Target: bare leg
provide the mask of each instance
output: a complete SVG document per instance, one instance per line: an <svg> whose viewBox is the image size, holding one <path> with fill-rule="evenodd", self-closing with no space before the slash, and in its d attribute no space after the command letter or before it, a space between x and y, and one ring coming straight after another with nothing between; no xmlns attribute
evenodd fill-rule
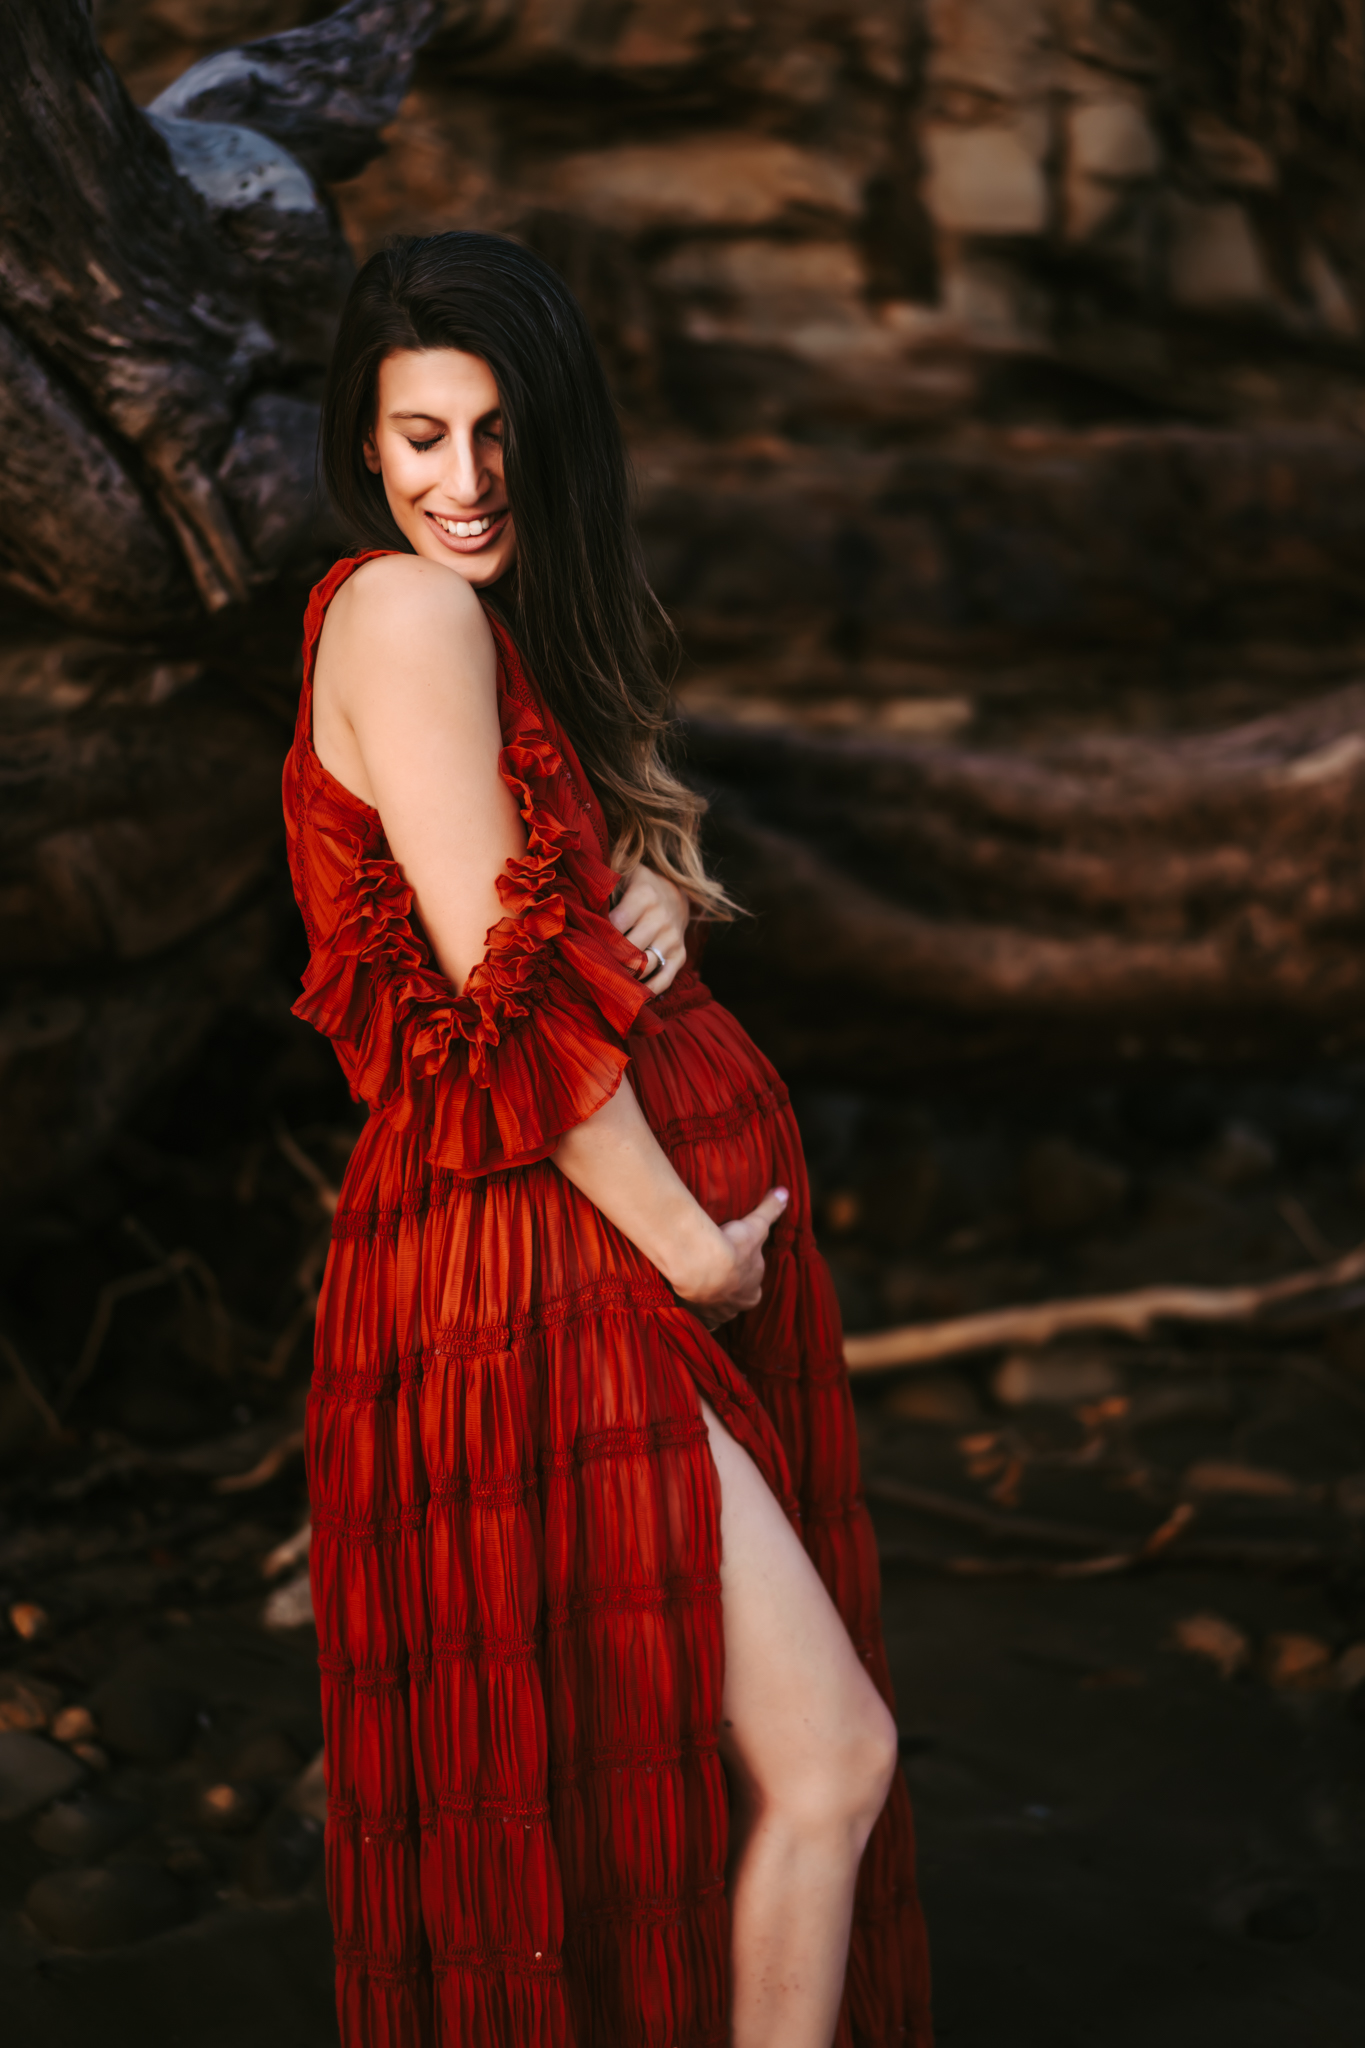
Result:
<svg viewBox="0 0 1365 2048"><path fill-rule="evenodd" d="M897 1754L895 1723L861 1664L819 1576L755 1466L703 1403L721 1489L722 1587L726 1665L721 1746L732 1792L731 1892L734 1995L731 2030L732 2048L831 2048L842 1993L857 1869L867 1840L889 1790Z"/></svg>

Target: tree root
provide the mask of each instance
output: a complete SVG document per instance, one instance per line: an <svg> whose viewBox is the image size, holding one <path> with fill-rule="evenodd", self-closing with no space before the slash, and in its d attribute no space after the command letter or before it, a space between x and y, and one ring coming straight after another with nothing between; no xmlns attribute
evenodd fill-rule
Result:
<svg viewBox="0 0 1365 2048"><path fill-rule="evenodd" d="M1115 1294L1018 1305L955 1318L846 1337L845 1358L850 1374L927 1366L952 1358L1007 1347L1037 1348L1063 1335L1106 1331L1132 1338L1145 1338L1161 1320L1210 1325L1247 1323L1278 1304L1347 1286L1365 1276L1365 1244L1328 1264L1287 1275L1265 1284L1218 1288L1160 1284Z"/></svg>

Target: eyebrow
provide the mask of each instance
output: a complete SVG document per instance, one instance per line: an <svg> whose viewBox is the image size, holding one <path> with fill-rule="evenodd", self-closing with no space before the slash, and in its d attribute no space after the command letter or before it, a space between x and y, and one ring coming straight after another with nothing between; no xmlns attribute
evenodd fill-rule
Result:
<svg viewBox="0 0 1365 2048"><path fill-rule="evenodd" d="M388 416L391 420L398 421L424 420L436 425L446 425L441 416L419 411L409 412L391 412ZM501 418L501 407L494 407L485 412L475 424Z"/></svg>

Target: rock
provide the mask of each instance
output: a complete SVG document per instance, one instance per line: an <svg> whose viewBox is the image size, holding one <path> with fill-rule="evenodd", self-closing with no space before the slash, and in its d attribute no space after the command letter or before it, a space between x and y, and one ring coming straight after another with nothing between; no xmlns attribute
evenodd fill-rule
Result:
<svg viewBox="0 0 1365 2048"><path fill-rule="evenodd" d="M992 1377L992 1393L1002 1405L1013 1408L1036 1404L1063 1406L1109 1398L1120 1392L1123 1383L1117 1370L1104 1355L1093 1353L1018 1353L1003 1361Z"/></svg>
<svg viewBox="0 0 1365 2048"><path fill-rule="evenodd" d="M183 1888L169 1873L151 1864L129 1863L108 1867L56 1871L38 1880L26 1895L24 1911L45 1938L62 1946L84 1950L102 1949L146 1939L181 1924L189 1915L189 1903Z"/></svg>
<svg viewBox="0 0 1365 2048"><path fill-rule="evenodd" d="M1321 325L1326 332L1344 340L1359 341L1361 332L1361 320L1350 293L1340 273L1319 243L1304 244L1300 259L1300 276L1311 297Z"/></svg>
<svg viewBox="0 0 1365 2048"><path fill-rule="evenodd" d="M150 1818L148 1810L140 1805L99 1793L87 1792L74 1799L57 1801L39 1818L31 1830L31 1839L45 1854L85 1862L96 1862L113 1848L141 1831Z"/></svg>
<svg viewBox="0 0 1365 2048"><path fill-rule="evenodd" d="M1306 1634L1279 1632L1267 1637L1262 1654L1262 1668L1268 1683L1280 1689L1295 1690L1320 1688L1330 1683L1333 1675L1333 1656L1330 1646L1319 1638Z"/></svg>
<svg viewBox="0 0 1365 2048"><path fill-rule="evenodd" d="M925 12L929 46L926 56L928 72L940 100L957 93L1005 102L1030 95L1041 82L1044 49L1055 31L1052 13L1037 0L973 0L969 6L958 0L930 0Z"/></svg>
<svg viewBox="0 0 1365 2048"><path fill-rule="evenodd" d="M1223 1617L1209 1613L1198 1613L1179 1619L1172 1630L1175 1647L1186 1653L1203 1658L1215 1664L1224 1679L1229 1679L1245 1669L1250 1661L1251 1647L1249 1639L1241 1629Z"/></svg>
<svg viewBox="0 0 1365 2048"><path fill-rule="evenodd" d="M258 1900L293 1897L308 1883L318 1865L324 1842L324 1824L311 1813L298 1811L286 1801L278 1805L251 1846L242 1875L247 1889Z"/></svg>
<svg viewBox="0 0 1365 2048"><path fill-rule="evenodd" d="M974 1391L968 1382L954 1375L934 1375L909 1379L892 1391L883 1402L883 1412L889 1417L926 1426L949 1428L971 1428L981 1420L981 1408Z"/></svg>
<svg viewBox="0 0 1365 2048"><path fill-rule="evenodd" d="M528 203L576 213L596 224L632 236L657 228L751 228L815 214L848 221L860 211L859 180L852 166L775 139L738 131L696 135L673 142L622 145L614 149L584 151L561 157L546 188L526 193Z"/></svg>
<svg viewBox="0 0 1365 2048"><path fill-rule="evenodd" d="M290 1630L312 1625L314 1619L309 1572L305 1569L281 1585L270 1595L262 1611L262 1626L272 1630Z"/></svg>
<svg viewBox="0 0 1365 2048"><path fill-rule="evenodd" d="M948 315L973 344L985 347L1033 348L1045 346L1049 310L1045 299L1024 267L981 252L967 246L946 251L942 268L943 302Z"/></svg>
<svg viewBox="0 0 1365 2048"><path fill-rule="evenodd" d="M144 1657L128 1661L97 1688L91 1701L105 1744L115 1753L145 1764L160 1765L175 1761L188 1749L196 1727L196 1701L187 1691L162 1674L151 1660Z"/></svg>
<svg viewBox="0 0 1365 2048"><path fill-rule="evenodd" d="M200 1825L225 1834L247 1833L255 1826L260 1816L261 1803L253 1788L225 1782L205 1788L198 1799L196 1813Z"/></svg>
<svg viewBox="0 0 1365 2048"><path fill-rule="evenodd" d="M1246 210L1238 202L1198 203L1173 194L1168 199L1170 228L1169 285L1172 302L1188 311L1222 313L1272 309L1278 304L1267 268Z"/></svg>
<svg viewBox="0 0 1365 2048"><path fill-rule="evenodd" d="M1144 107L1135 100L1116 97L1075 102L1068 115L1065 196L1066 233L1071 241L1085 241L1112 217L1130 183L1151 177L1160 165L1160 147Z"/></svg>
<svg viewBox="0 0 1365 2048"><path fill-rule="evenodd" d="M1119 181L1150 177L1158 170L1161 160L1161 148L1144 106L1133 98L1110 97L1076 102L1068 115L1068 137L1071 163L1085 176Z"/></svg>
<svg viewBox="0 0 1365 2048"><path fill-rule="evenodd" d="M35 1735L24 1732L0 1732L0 1822L19 1818L70 1791L85 1775L80 1764L68 1751L57 1747Z"/></svg>
<svg viewBox="0 0 1365 2048"><path fill-rule="evenodd" d="M1125 1204L1130 1184L1125 1170L1079 1148L1064 1137L1041 1139L1026 1155L1021 1176L1021 1197L1028 1226L1046 1236L1065 1236L1089 1229L1109 1219Z"/></svg>
<svg viewBox="0 0 1365 2048"><path fill-rule="evenodd" d="M277 1730L271 1729L257 1734L249 1740L234 1758L230 1774L232 1781L249 1784L268 1783L273 1780L293 1780L297 1776L300 1766L299 1754L291 1742Z"/></svg>
<svg viewBox="0 0 1365 2048"><path fill-rule="evenodd" d="M1196 110L1186 121L1187 138L1200 166L1213 182L1230 188L1263 192L1274 190L1279 182L1276 164L1264 146L1248 135L1230 127L1222 118L1208 110Z"/></svg>
<svg viewBox="0 0 1365 2048"><path fill-rule="evenodd" d="M60 1710L53 1718L50 1731L53 1738L60 1742L72 1745L92 1743L98 1731L95 1719L87 1707L72 1705Z"/></svg>
<svg viewBox="0 0 1365 2048"><path fill-rule="evenodd" d="M0 1675L0 1731L37 1732L45 1729L60 1706L60 1693L55 1687L38 1680L8 1673Z"/></svg>
<svg viewBox="0 0 1365 2048"><path fill-rule="evenodd" d="M1226 1125L1215 1143L1204 1155L1201 1163L1204 1173L1219 1186L1234 1188L1254 1183L1270 1174L1277 1164L1278 1152L1273 1140L1251 1123L1235 1120Z"/></svg>
<svg viewBox="0 0 1365 2048"><path fill-rule="evenodd" d="M35 1603L22 1601L12 1604L7 1612L11 1629L26 1642L38 1641L50 1632L51 1626L50 1618L46 1610Z"/></svg>
<svg viewBox="0 0 1365 2048"><path fill-rule="evenodd" d="M976 127L929 123L921 134L926 167L925 202L937 227L952 233L1008 236L1041 234L1048 223L1049 198L1042 165L1047 146L1046 123L1031 116L1011 123Z"/></svg>

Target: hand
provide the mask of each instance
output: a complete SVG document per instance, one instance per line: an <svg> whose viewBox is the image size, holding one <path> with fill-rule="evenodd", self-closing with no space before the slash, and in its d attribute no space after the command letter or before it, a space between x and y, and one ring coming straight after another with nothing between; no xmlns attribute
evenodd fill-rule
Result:
<svg viewBox="0 0 1365 2048"><path fill-rule="evenodd" d="M712 1282L683 1296L688 1305L708 1329L714 1329L740 1313L756 1306L760 1300L764 1275L763 1247L772 1226L785 1211L789 1200L788 1190L779 1187L771 1190L750 1214L722 1225L719 1234L729 1252L729 1265L719 1264Z"/></svg>
<svg viewBox="0 0 1365 2048"><path fill-rule="evenodd" d="M640 864L627 881L620 898L610 913L610 922L643 952L656 947L666 963L661 968L651 953L643 977L651 995L660 995L669 987L685 960L686 931L691 909L690 901L681 889L646 866Z"/></svg>

